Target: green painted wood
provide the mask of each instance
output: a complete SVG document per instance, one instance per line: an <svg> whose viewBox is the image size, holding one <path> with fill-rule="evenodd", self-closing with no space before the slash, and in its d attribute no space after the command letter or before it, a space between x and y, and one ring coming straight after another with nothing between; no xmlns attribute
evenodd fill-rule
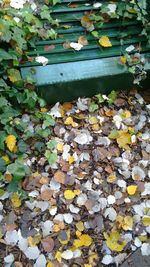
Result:
<svg viewBox="0 0 150 267"><path fill-rule="evenodd" d="M89 60L101 58L108 58L110 57L122 55L125 50L129 45L130 44L130 40L129 39L129 43L123 46L118 46L110 48L103 48L99 47L96 49L92 49L80 50L80 52L70 50L70 53L67 48L67 53L63 53L65 52L59 54L53 53L55 54L47 54L46 57L49 61L48 64L54 64L71 62ZM31 67L38 66L42 65L34 61L32 62L27 62L26 64L20 65L22 67L33 66ZM144 52L149 51L149 48L145 46L144 45L142 51Z"/></svg>
<svg viewBox="0 0 150 267"><path fill-rule="evenodd" d="M79 37L81 36L85 36L88 41L96 40L92 34L90 33L86 33L84 30L84 33L78 32L69 33L65 33L59 37L55 40L50 40L37 42L36 41L35 46L40 48L43 47L45 46L43 45L58 44L63 43L67 41L71 42L75 41L77 42ZM125 28L127 29L115 28L114 28L109 31L107 30L109 29L103 30L98 30L99 38L104 35L106 35L110 38L116 37L117 38L124 38L128 36L133 36L137 35L141 33L142 29L139 25L139 27L132 26L130 27Z"/></svg>
<svg viewBox="0 0 150 267"><path fill-rule="evenodd" d="M81 25L81 17L91 10L94 10L93 5L94 1L92 1L90 6L84 5L88 2L84 0L62 0L60 4L55 5L53 8L52 16L60 21L60 26L58 30L58 36L56 40L35 40L35 48L30 48L27 55L33 58L33 60L20 65L23 78L30 77L34 80L39 94L46 99L49 104L57 102L69 101L80 96L91 96L99 92L106 93L110 90L115 89L125 89L133 87L133 77L128 71L126 66L122 66L118 64L119 58L125 51L125 50L129 45L140 46L141 52L148 61L146 68L149 75L147 80L143 82L143 86L148 87L150 82L150 49L147 45L146 38L139 35L142 31L142 27L140 23L132 19L126 19L122 21L118 21L114 19L107 23L102 24L98 22L94 24L96 32L98 30L98 38L94 38L91 33L87 32ZM80 51L76 51L72 48L66 49L63 46L64 42L77 42L80 36L85 36L88 41L88 45L84 46ZM109 37L113 47L106 48L99 46L98 39L104 35ZM48 60L48 64L44 67L35 61L35 56L45 56ZM46 48L47 45L54 45L51 50ZM98 1L107 4L109 4L109 0ZM74 3L78 5L70 7L70 3ZM126 4L121 2L117 1L120 4ZM66 26L72 26L67 29Z"/></svg>

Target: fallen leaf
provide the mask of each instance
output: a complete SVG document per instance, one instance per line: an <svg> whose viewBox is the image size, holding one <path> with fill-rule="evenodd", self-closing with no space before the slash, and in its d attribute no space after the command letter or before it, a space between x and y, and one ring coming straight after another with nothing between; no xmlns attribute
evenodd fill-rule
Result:
<svg viewBox="0 0 150 267"><path fill-rule="evenodd" d="M78 40L78 43L84 46L87 45L88 45L88 41L85 36L80 36Z"/></svg>
<svg viewBox="0 0 150 267"><path fill-rule="evenodd" d="M47 51L53 50L55 47L55 45L46 45L45 47L44 45L44 50Z"/></svg>
<svg viewBox="0 0 150 267"><path fill-rule="evenodd" d="M131 134L121 130L117 133L119 133L119 136L117 138L117 142L120 148L129 149L130 149L129 144L133 143L131 141Z"/></svg>
<svg viewBox="0 0 150 267"><path fill-rule="evenodd" d="M5 140L7 147L11 152L13 152L16 146L16 137L13 135L8 135Z"/></svg>
<svg viewBox="0 0 150 267"><path fill-rule="evenodd" d="M99 44L103 47L112 47L112 44L107 36L102 36L99 40Z"/></svg>
<svg viewBox="0 0 150 267"><path fill-rule="evenodd" d="M129 195L134 195L135 194L137 189L137 185L131 185L127 187L127 191Z"/></svg>
<svg viewBox="0 0 150 267"><path fill-rule="evenodd" d="M69 260L73 258L73 252L71 250L67 250L65 251L61 254L61 257L66 260Z"/></svg>
<svg viewBox="0 0 150 267"><path fill-rule="evenodd" d="M107 233L104 233L104 236L106 240L106 244L110 250L111 249L112 251L121 252L123 250L126 245L126 241L122 240L122 239L118 231L114 230L112 230L109 236Z"/></svg>
<svg viewBox="0 0 150 267"><path fill-rule="evenodd" d="M42 243L43 248L46 252L50 252L53 251L54 247L55 243L54 245L54 240L49 236L45 237L45 238L41 240L41 245Z"/></svg>
<svg viewBox="0 0 150 267"><path fill-rule="evenodd" d="M54 175L54 178L56 182L63 184L65 183L65 173L61 171L58 170Z"/></svg>
<svg viewBox="0 0 150 267"><path fill-rule="evenodd" d="M71 190L65 190L64 195L65 199L70 200L71 200L76 196L74 192Z"/></svg>
<svg viewBox="0 0 150 267"><path fill-rule="evenodd" d="M82 234L84 235L80 235L79 238L79 239L74 240L74 241L73 245L77 248L82 246L86 246L87 247L91 245L93 240L92 239L88 234Z"/></svg>
<svg viewBox="0 0 150 267"><path fill-rule="evenodd" d="M21 205L21 200L18 194L19 193L14 192L11 197L11 201L14 208L19 208Z"/></svg>

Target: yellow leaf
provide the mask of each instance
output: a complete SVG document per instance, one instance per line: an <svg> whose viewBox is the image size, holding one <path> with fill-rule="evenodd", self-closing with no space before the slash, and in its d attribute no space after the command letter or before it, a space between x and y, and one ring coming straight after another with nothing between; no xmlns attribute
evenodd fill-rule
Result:
<svg viewBox="0 0 150 267"><path fill-rule="evenodd" d="M49 261L46 266L47 267L54 267L54 266L53 262Z"/></svg>
<svg viewBox="0 0 150 267"><path fill-rule="evenodd" d="M16 147L16 137L13 135L8 135L5 140L7 147L12 153L13 151Z"/></svg>
<svg viewBox="0 0 150 267"><path fill-rule="evenodd" d="M13 193L11 197L11 201L14 208L19 208L21 205L21 201L18 194L17 193Z"/></svg>
<svg viewBox="0 0 150 267"><path fill-rule="evenodd" d="M131 144L131 134L128 133L121 130L122 131L117 132L119 133L119 136L117 138L117 142L120 148L129 149L128 143L129 144Z"/></svg>
<svg viewBox="0 0 150 267"><path fill-rule="evenodd" d="M65 190L64 195L65 199L70 200L74 198L75 197L75 193L71 190Z"/></svg>
<svg viewBox="0 0 150 267"><path fill-rule="evenodd" d="M146 225L146 227L150 225L150 217L149 216L145 216L142 218L142 222L145 227Z"/></svg>
<svg viewBox="0 0 150 267"><path fill-rule="evenodd" d="M131 112L127 110L126 110L120 115L125 119L127 119L131 117Z"/></svg>
<svg viewBox="0 0 150 267"><path fill-rule="evenodd" d="M72 127L77 127L78 125L78 124L74 122L72 117L68 117L65 121L64 124L67 125L72 125Z"/></svg>
<svg viewBox="0 0 150 267"><path fill-rule="evenodd" d="M75 158L72 156L70 156L68 160L68 161L70 165L74 162L75 162Z"/></svg>
<svg viewBox="0 0 150 267"><path fill-rule="evenodd" d="M126 64L127 60L125 56L121 56L120 58L120 62L123 64Z"/></svg>
<svg viewBox="0 0 150 267"><path fill-rule="evenodd" d="M110 174L107 178L107 182L111 183L115 182L117 178L115 174Z"/></svg>
<svg viewBox="0 0 150 267"><path fill-rule="evenodd" d="M112 47L112 44L107 36L102 36L99 40L99 44L104 47Z"/></svg>
<svg viewBox="0 0 150 267"><path fill-rule="evenodd" d="M78 237L80 238L74 241L74 246L77 248L82 246L86 246L87 247L91 245L92 243L92 239L89 235L85 234L82 235Z"/></svg>
<svg viewBox="0 0 150 267"><path fill-rule="evenodd" d="M129 195L134 195L135 194L137 189L137 185L131 185L127 187L127 191Z"/></svg>
<svg viewBox="0 0 150 267"><path fill-rule="evenodd" d="M46 108L41 108L41 112L48 112L48 109Z"/></svg>
<svg viewBox="0 0 150 267"><path fill-rule="evenodd" d="M89 263L91 264L95 263L93 262L99 258L97 254L96 253L92 253L89 258Z"/></svg>
<svg viewBox="0 0 150 267"><path fill-rule="evenodd" d="M8 156L6 155L4 156L2 156L2 158L6 163L7 165L10 161L10 160Z"/></svg>
<svg viewBox="0 0 150 267"><path fill-rule="evenodd" d="M61 152L63 151L63 147L64 147L63 143L58 143L57 146L57 150Z"/></svg>
<svg viewBox="0 0 150 267"><path fill-rule="evenodd" d="M33 237L31 236L30 235L27 239L29 246L33 247L40 243L41 239L41 237L42 236L38 235Z"/></svg>
<svg viewBox="0 0 150 267"><path fill-rule="evenodd" d="M82 234L78 229L76 232L76 236L79 238Z"/></svg>
<svg viewBox="0 0 150 267"><path fill-rule="evenodd" d="M111 251L121 252L124 248L126 244L126 241L123 241L118 231L114 230L112 230L110 234L111 235L109 235L105 233L104 232L104 236L106 239L106 243L109 249L113 250Z"/></svg>
<svg viewBox="0 0 150 267"><path fill-rule="evenodd" d="M55 255L55 260L56 258L58 262L61 263L61 258L62 260L61 256L61 252L57 251Z"/></svg>
<svg viewBox="0 0 150 267"><path fill-rule="evenodd" d="M79 189L75 189L74 192L77 197L81 192Z"/></svg>
<svg viewBox="0 0 150 267"><path fill-rule="evenodd" d="M76 225L77 229L81 232L84 231L84 225L82 221L78 222Z"/></svg>
<svg viewBox="0 0 150 267"><path fill-rule="evenodd" d="M89 123L93 125L93 124L97 124L97 118L93 116L94 117L90 117L89 119Z"/></svg>
<svg viewBox="0 0 150 267"><path fill-rule="evenodd" d="M64 28L67 29L71 28L72 26L67 25L63 25Z"/></svg>
<svg viewBox="0 0 150 267"><path fill-rule="evenodd" d="M148 239L147 235L142 235L138 237L140 241L144 242L148 240Z"/></svg>
<svg viewBox="0 0 150 267"><path fill-rule="evenodd" d="M84 267L92 267L92 265L90 264L84 264Z"/></svg>
<svg viewBox="0 0 150 267"><path fill-rule="evenodd" d="M12 18L12 16L6 15L4 17L5 20L11 20Z"/></svg>
<svg viewBox="0 0 150 267"><path fill-rule="evenodd" d="M126 216L124 219L123 225L122 228L127 231L127 230L131 230L133 226L133 218L130 216Z"/></svg>
<svg viewBox="0 0 150 267"><path fill-rule="evenodd" d="M118 215L120 216L117 216L116 220L118 228L118 229L122 229L121 228L126 231L131 230L132 230L133 226L133 218L130 216L125 216L125 217Z"/></svg>

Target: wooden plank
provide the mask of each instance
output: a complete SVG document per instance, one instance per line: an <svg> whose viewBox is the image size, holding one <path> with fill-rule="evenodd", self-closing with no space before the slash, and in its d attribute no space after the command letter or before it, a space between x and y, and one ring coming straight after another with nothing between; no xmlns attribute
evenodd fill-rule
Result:
<svg viewBox="0 0 150 267"><path fill-rule="evenodd" d="M71 48L65 49L64 48L62 44L56 44L54 49L47 51L45 51L43 46L38 49L33 50L35 51L30 51L26 54L29 56L45 55L48 59L53 55L57 57L58 57L57 53L58 54L60 59L62 57L62 53L67 56L68 60L70 61L69 56L72 60L72 55L69 53L73 52L78 58L78 54L79 56L82 54L81 60L84 60L84 52L89 51L90 49L90 53L95 52L93 51L94 49L96 53L98 49L99 56L100 58L105 56L107 57L114 56L114 54L118 49L118 53L116 54L120 54L123 50L123 46L126 45L126 46L132 44L132 45L141 43L140 44L144 43L145 45L145 38L144 36L142 37L136 37L132 38L132 43L130 38L122 40L122 45L120 45L120 40L118 40L115 38L110 40L112 44L112 47L104 48L99 45L97 41L91 41L88 45L81 47L83 48L79 51L75 51L75 50Z"/></svg>

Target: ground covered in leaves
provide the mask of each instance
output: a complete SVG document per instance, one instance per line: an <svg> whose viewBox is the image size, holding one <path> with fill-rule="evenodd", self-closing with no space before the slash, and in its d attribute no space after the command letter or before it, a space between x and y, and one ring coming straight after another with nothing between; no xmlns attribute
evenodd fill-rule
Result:
<svg viewBox="0 0 150 267"><path fill-rule="evenodd" d="M138 93L133 91L127 94L112 92L108 97L104 95L98 95L92 98L83 98L71 103L58 104L49 108L41 108L36 114L27 112L22 116L16 117L13 122L17 124L24 123L25 125L22 135L23 140L25 134L31 136L24 159L25 170L16 163L10 164L9 156L3 156L3 160L10 165L4 175L4 179L1 179L0 200L0 266L20 267L24 266L33 267L65 267L70 266L74 267L111 266L118 266L134 251L141 246L142 255L150 255L150 244L149 240L150 230L150 172L149 168L150 152L150 140L149 121L150 105L146 103ZM14 135L8 135L4 141L10 153L14 153L18 148L17 140ZM37 132L44 137L44 143L35 138L36 134L32 140L32 133ZM41 118L42 114L46 116L51 116L51 121L46 117L45 121L37 124L37 118ZM12 182L14 173L18 180L18 189ZM25 179L20 181L20 171L25 172Z"/></svg>

